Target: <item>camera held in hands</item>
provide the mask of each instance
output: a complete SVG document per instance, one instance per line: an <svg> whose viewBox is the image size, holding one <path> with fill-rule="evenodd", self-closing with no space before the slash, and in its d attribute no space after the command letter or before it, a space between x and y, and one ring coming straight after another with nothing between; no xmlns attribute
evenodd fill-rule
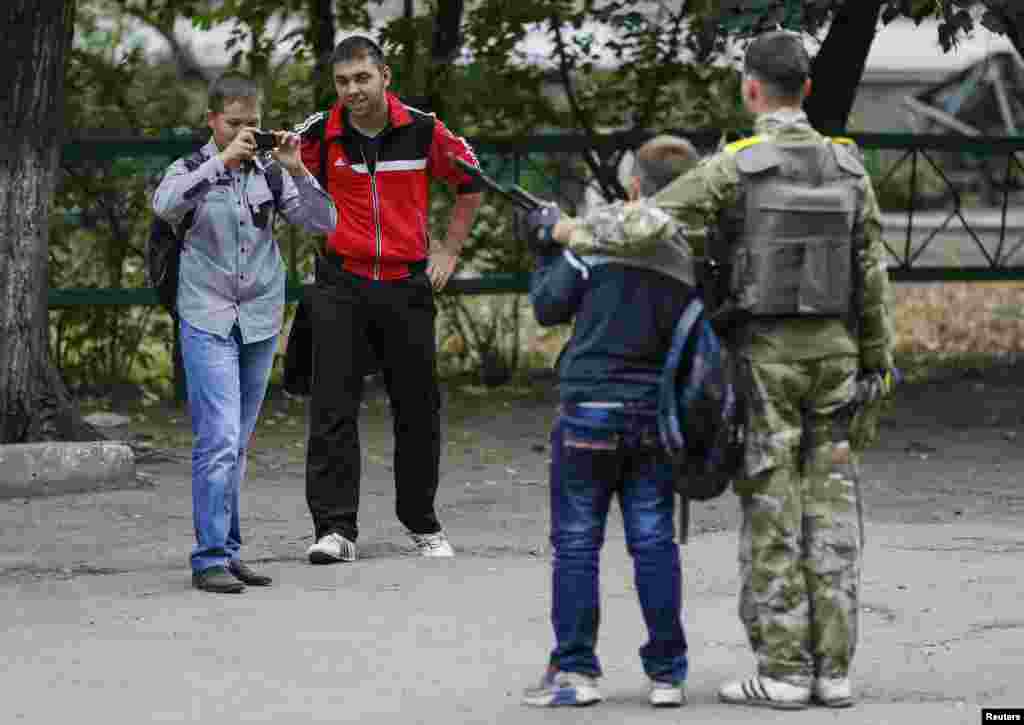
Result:
<svg viewBox="0 0 1024 725"><path fill-rule="evenodd" d="M276 134L271 132L259 131L254 131L253 135L255 142L257 152L266 152L271 151L278 147L278 140Z"/></svg>

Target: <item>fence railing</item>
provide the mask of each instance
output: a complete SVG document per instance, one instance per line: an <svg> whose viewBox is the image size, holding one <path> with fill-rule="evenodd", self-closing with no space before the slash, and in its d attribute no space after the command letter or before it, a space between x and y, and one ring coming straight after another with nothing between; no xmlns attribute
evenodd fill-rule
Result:
<svg viewBox="0 0 1024 725"><path fill-rule="evenodd" d="M1024 138L857 133L851 134L866 154L884 205L886 188L892 184L907 186L901 191L907 202L902 209L885 208L887 248L891 258L890 273L894 281L980 281L1024 279L1024 209L1014 209L1013 199L1024 183ZM582 201L593 181L581 156L588 151L614 163L654 134L642 130L604 134L596 138L576 133L559 133L498 139L471 139L487 171L495 177L521 184L533 192L553 198ZM195 139L93 138L70 141L63 149L62 161L71 163L94 160L141 159L166 162L194 150L199 142ZM50 308L65 308L80 305L157 305L155 291L144 288L122 289L79 288L50 290ZM451 294L521 293L527 289L527 276L524 272L453 278L447 292ZM720 139L716 133L678 131L704 150L714 147ZM965 203L972 192L964 180L972 178L989 204L981 207ZM302 287L293 273L286 298L291 302L300 298ZM884 160L895 153L895 161Z"/></svg>
<svg viewBox="0 0 1024 725"><path fill-rule="evenodd" d="M909 173L909 203L903 211L886 213L886 245L892 261L891 276L898 281L977 281L1024 278L1024 210L1015 208L1013 202L1024 186L1024 137L990 138L942 135L853 134L870 158L886 152L899 154L897 160L875 178L875 187L883 193L887 185L902 172ZM968 205L965 198L972 194L988 204Z"/></svg>
<svg viewBox="0 0 1024 725"><path fill-rule="evenodd" d="M115 289L93 288L66 288L49 290L49 309L62 309L84 305L121 307L130 306L151 306L160 304L155 290L150 288L131 288ZM455 278L450 280L444 293L451 294L479 295L515 293L527 292L528 287L528 273L494 273L477 277ZM305 285L297 284L288 284L286 291L286 302L295 303L301 299Z"/></svg>

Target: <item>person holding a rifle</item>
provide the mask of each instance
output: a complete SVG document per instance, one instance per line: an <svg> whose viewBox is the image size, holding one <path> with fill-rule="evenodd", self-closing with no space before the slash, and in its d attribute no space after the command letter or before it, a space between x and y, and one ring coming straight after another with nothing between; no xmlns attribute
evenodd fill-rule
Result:
<svg viewBox="0 0 1024 725"><path fill-rule="evenodd" d="M562 235L557 207L544 204L533 209L526 218L526 233L536 253L537 267L531 278L530 297L538 323L545 326L575 322L573 333L558 362L560 408L551 436L551 541L553 549L553 599L551 614L555 640L541 683L525 692L524 703L534 706L588 705L602 700L598 682L603 670L596 651L601 614L599 584L599 558L612 499L617 498L622 511L628 550L634 562L636 587L647 630L647 641L638 652L650 682L649 701L654 706L683 706L688 669L687 644L682 623L681 562L674 529L675 490L673 466L659 439L657 416L659 387L677 320L695 293L693 263L684 244L671 240L626 260L597 255L578 255L558 245ZM639 150L630 183L632 197L653 193L697 162L691 144L675 137L657 137ZM613 223L621 204L584 218L592 233ZM639 224L652 232L670 222L667 215L654 209Z"/></svg>

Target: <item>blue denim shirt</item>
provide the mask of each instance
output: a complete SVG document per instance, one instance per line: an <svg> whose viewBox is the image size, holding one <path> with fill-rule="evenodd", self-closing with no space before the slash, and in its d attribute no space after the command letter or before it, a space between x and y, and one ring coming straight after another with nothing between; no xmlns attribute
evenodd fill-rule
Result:
<svg viewBox="0 0 1024 725"><path fill-rule="evenodd" d="M274 198L265 176L272 161L259 159L236 170L227 169L218 156L218 148L211 139L200 151L206 160L194 171L189 173L182 158L171 164L153 196L154 213L176 227L190 210L195 209L194 221L185 235L181 261L177 306L180 316L194 327L226 338L237 321L244 343L261 341L280 333L285 297L286 273L278 246L273 236ZM276 211L289 221L310 231L328 233L338 224L335 204L308 172L296 178L284 170L282 191Z"/></svg>

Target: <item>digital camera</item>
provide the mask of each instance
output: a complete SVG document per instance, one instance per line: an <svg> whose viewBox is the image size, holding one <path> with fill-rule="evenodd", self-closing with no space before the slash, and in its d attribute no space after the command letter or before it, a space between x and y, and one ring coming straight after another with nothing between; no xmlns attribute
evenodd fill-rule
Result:
<svg viewBox="0 0 1024 725"><path fill-rule="evenodd" d="M253 134L256 145L256 150L259 152L263 152L270 151L278 147L278 142L277 137L273 132L255 131Z"/></svg>

